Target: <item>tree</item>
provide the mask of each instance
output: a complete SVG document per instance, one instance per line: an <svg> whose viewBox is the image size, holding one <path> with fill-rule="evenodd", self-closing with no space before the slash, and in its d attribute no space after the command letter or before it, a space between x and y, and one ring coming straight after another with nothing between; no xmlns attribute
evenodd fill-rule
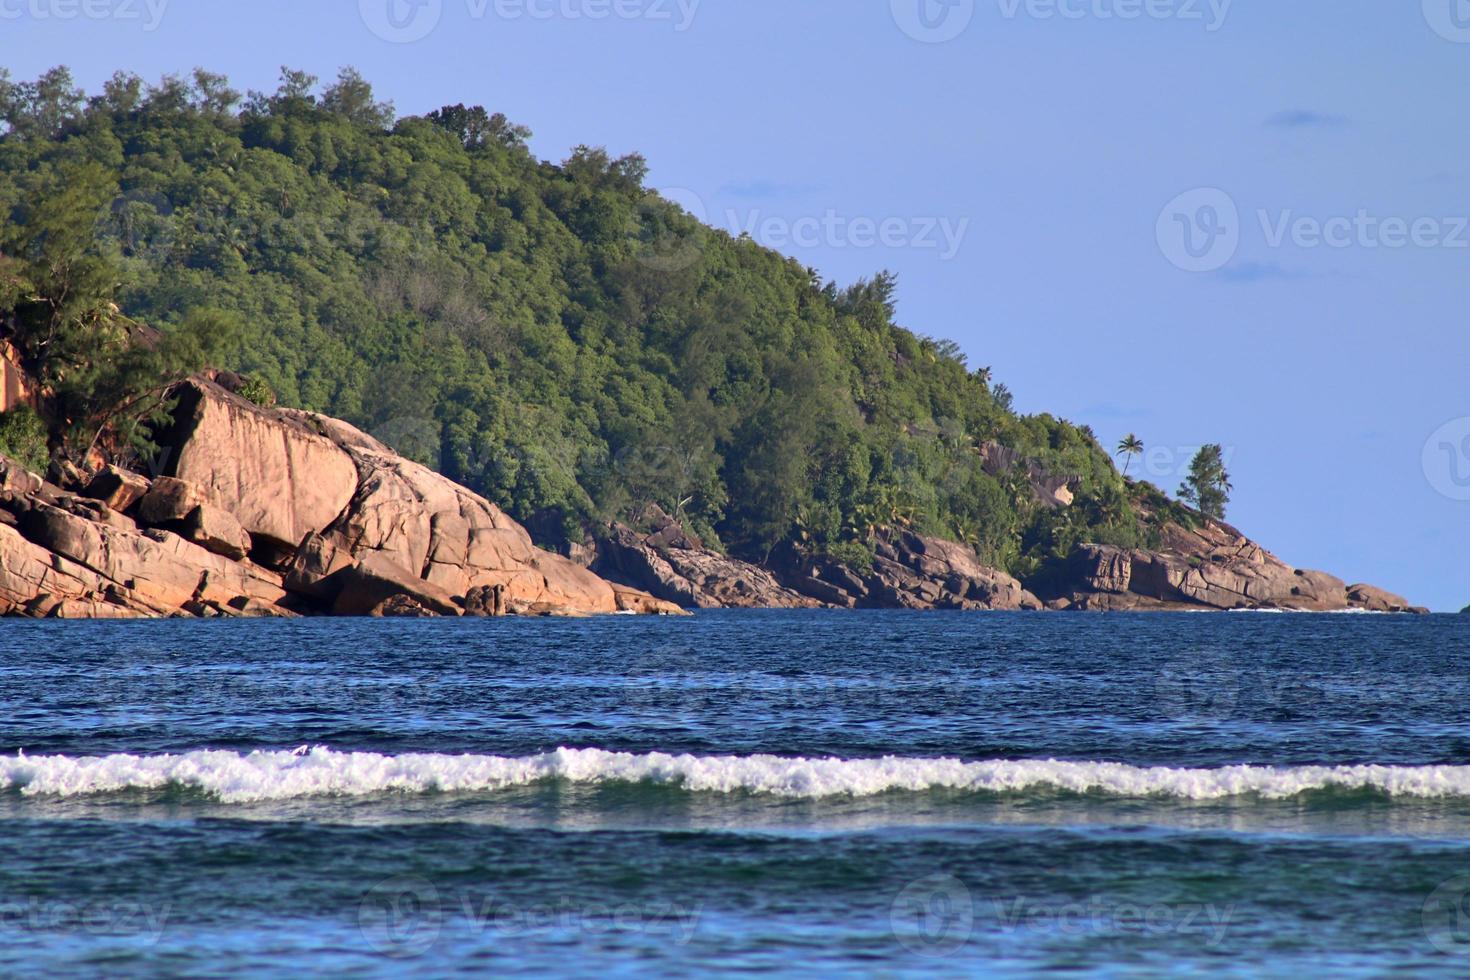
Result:
<svg viewBox="0 0 1470 980"><path fill-rule="evenodd" d="M1189 474L1179 490L1179 497L1192 505L1209 519L1222 520L1233 489L1225 465L1223 447L1218 444L1211 444L1202 447L1192 460Z"/></svg>
<svg viewBox="0 0 1470 980"><path fill-rule="evenodd" d="M35 82L14 84L9 81L8 74L0 75L0 119L19 137L35 139L54 139L60 137L65 129L75 121L84 104L84 95L81 89L75 87L69 68L56 67L43 74Z"/></svg>
<svg viewBox="0 0 1470 980"><path fill-rule="evenodd" d="M323 92L320 105L324 110L344 117L358 125L379 129L389 129L396 116L392 102L377 102L371 86L354 68L346 67L340 70L337 81Z"/></svg>
<svg viewBox="0 0 1470 980"><path fill-rule="evenodd" d="M200 111L217 118L223 118L229 115L241 99L240 93L229 87L228 80L224 75L212 73L197 67L193 74L193 84L194 102Z"/></svg>
<svg viewBox="0 0 1470 980"><path fill-rule="evenodd" d="M117 196L117 184L100 164L88 163L64 167L21 222L0 229L0 251L16 259L15 277L25 285L17 290L19 302L4 312L24 367L45 389L57 386L76 364L111 340L112 296L117 285L118 270L99 246L96 230L108 203Z"/></svg>
<svg viewBox="0 0 1470 980"><path fill-rule="evenodd" d="M1123 474L1126 478L1133 457L1144 452L1144 444L1136 434L1129 433L1124 439L1119 442L1115 455L1125 455L1125 465Z"/></svg>
<svg viewBox="0 0 1470 980"><path fill-rule="evenodd" d="M527 127L510 123L503 113L488 114L482 106L467 107L461 103L451 106L445 106L428 114L426 118L456 135L467 150L479 150L492 143L511 149L524 148L526 142L533 134Z"/></svg>
<svg viewBox="0 0 1470 980"><path fill-rule="evenodd" d="M237 327L235 317L224 314L189 314L178 328L161 333L123 315L114 301L121 275L98 235L99 220L117 189L112 177L97 163L65 166L26 216L26 221L0 232L0 251L8 256L0 265L0 321L20 354L23 367L36 381L51 455L82 461L108 430L116 434L118 446L148 448L141 424L160 419L165 391L173 381L204 366L231 340Z"/></svg>

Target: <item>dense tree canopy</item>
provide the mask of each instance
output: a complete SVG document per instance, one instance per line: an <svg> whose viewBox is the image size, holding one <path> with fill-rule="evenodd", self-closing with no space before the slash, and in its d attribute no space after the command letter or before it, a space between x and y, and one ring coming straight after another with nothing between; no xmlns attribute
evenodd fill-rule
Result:
<svg viewBox="0 0 1470 980"><path fill-rule="evenodd" d="M219 339L215 360L267 383L284 403L343 416L495 500L546 538L573 537L656 502L715 545L758 558L781 546L862 560L875 534L903 525L973 543L989 560L1024 574L1083 538L1133 544L1145 538L1128 487L1090 431L1048 416L1020 417L987 370L970 370L956 347L897 326L893 278L885 273L843 288L771 250L707 227L645 188L646 161L582 145L559 165L534 158L526 129L480 107L448 106L424 117L398 118L350 68L324 90L312 76L285 70L276 93L235 93L224 78L203 71L151 85L121 73L88 99L59 68L28 84L0 75L0 208L3 261L32 263L10 306L47 292L35 258L55 246L46 216L88 210L95 241L80 250L90 282L85 297L106 297L165 336ZM1058 511L1041 506L1028 486L1027 469L1076 477L1077 504ZM992 442L1020 451L1014 472L986 472L981 449Z"/></svg>

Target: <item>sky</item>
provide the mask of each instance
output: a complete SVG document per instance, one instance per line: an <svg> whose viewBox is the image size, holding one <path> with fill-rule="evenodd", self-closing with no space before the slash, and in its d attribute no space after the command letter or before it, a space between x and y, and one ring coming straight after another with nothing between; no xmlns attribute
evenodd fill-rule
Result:
<svg viewBox="0 0 1470 980"><path fill-rule="evenodd" d="M481 104L533 129L533 151L559 161L578 143L646 155L653 185L718 227L751 235L844 283L888 268L899 276L899 321L919 333L952 339L1014 392L1017 408L1089 424L1109 447L1132 431L1150 448L1130 471L1174 491L1201 443L1224 445L1235 490L1227 518L1289 563L1383 586L1443 612L1470 604L1470 218L1470 0L550 0L0 0L0 63L20 80L65 63L90 92L119 68L151 79L200 66L228 75L236 88L274 90L282 64L328 78L353 65L405 116L456 103Z"/></svg>

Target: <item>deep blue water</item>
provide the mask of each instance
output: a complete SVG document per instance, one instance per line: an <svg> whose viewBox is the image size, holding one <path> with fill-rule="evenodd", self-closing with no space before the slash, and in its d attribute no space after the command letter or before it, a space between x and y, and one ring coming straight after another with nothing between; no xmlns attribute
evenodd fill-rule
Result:
<svg viewBox="0 0 1470 980"><path fill-rule="evenodd" d="M752 971L884 975L1065 972L1089 975L1470 973L1470 618L1270 615L1122 616L730 611L683 620L0 623L0 974L189 975L695 974Z"/></svg>

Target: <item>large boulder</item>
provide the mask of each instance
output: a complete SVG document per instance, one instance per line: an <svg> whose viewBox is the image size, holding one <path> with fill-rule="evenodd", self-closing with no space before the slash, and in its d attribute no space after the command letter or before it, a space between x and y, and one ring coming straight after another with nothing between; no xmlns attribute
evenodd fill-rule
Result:
<svg viewBox="0 0 1470 980"><path fill-rule="evenodd" d="M965 545L906 532L899 536L895 549L898 561L927 581L941 587L936 603L940 608L978 608L1004 610L1039 610L1043 607L1039 599L1027 591L1018 580L1006 573L983 564L974 550ZM924 594L933 590L926 588Z"/></svg>
<svg viewBox="0 0 1470 980"><path fill-rule="evenodd" d="M1133 556L1129 550L1109 546L1083 544L1075 550L1069 560L1071 578L1088 591L1120 594L1130 592L1133 572Z"/></svg>
<svg viewBox="0 0 1470 980"><path fill-rule="evenodd" d="M536 547L526 530L485 499L399 454L343 421L299 410L260 408L202 376L178 386L175 424L159 440L169 453L168 477L198 486L204 499L189 504L210 503L228 512L251 537L251 555L285 571L290 588L308 602L336 603L341 570L377 554L451 597L462 599L477 587L502 586L507 604L522 607L545 605L586 613L614 613L619 609L613 587L585 568ZM146 496L139 507L152 521L187 534L186 518L164 508L152 512Z"/></svg>
<svg viewBox="0 0 1470 980"><path fill-rule="evenodd" d="M503 586L506 603L526 607L546 605L592 615L618 612L613 587L595 574L565 558L536 547L527 531L492 503L426 467L398 455L389 448L343 422L295 412L302 419L319 418L321 427L353 462L358 473L357 488L329 530L355 560L379 553L450 595L463 598L478 587Z"/></svg>
<svg viewBox="0 0 1470 980"><path fill-rule="evenodd" d="M185 517L182 534L186 539L213 553L238 561L246 558L251 548L251 538L241 525L228 511L208 503L200 503Z"/></svg>
<svg viewBox="0 0 1470 980"><path fill-rule="evenodd" d="M1348 587L1348 599L1353 606L1370 612L1426 614L1428 609L1414 606L1405 598L1367 584L1357 584Z"/></svg>
<svg viewBox="0 0 1470 980"><path fill-rule="evenodd" d="M5 492L0 495L0 507L14 519L14 526L0 521L0 613L39 616L113 615L101 605L121 607L131 616L197 615L201 607L219 611L233 602L249 600L266 609L274 609L287 596L278 575L245 562L235 562L194 545L173 533L154 529L142 531L99 520L54 505L39 496Z"/></svg>
<svg viewBox="0 0 1470 980"><path fill-rule="evenodd" d="M869 568L849 567L824 558L803 562L782 579L803 593L833 605L851 608L896 608L920 610L966 610L1034 611L1044 609L1042 602L1011 576L984 564L974 550L963 544L906 532L874 540L875 555Z"/></svg>
<svg viewBox="0 0 1470 980"><path fill-rule="evenodd" d="M329 603L336 599L335 574L356 563L344 543L334 535L311 533L305 537L285 570L284 584L290 591Z"/></svg>
<svg viewBox="0 0 1470 980"><path fill-rule="evenodd" d="M395 562L388 554L379 552L335 574L337 598L333 606L334 615L361 616L373 615L388 600L403 597L436 614L458 616L463 611L450 594Z"/></svg>
<svg viewBox="0 0 1470 980"><path fill-rule="evenodd" d="M58 564L48 550L28 540L16 528L0 521L0 615L48 616L63 602L88 601L95 602L105 594L106 582L97 573L70 563Z"/></svg>
<svg viewBox="0 0 1470 980"><path fill-rule="evenodd" d="M816 608L825 603L784 586L770 570L704 548L674 525L655 520L651 531L643 533L621 524L612 524L600 547L597 571L633 585L659 599L682 608ZM657 510L653 517L667 517Z"/></svg>
<svg viewBox="0 0 1470 980"><path fill-rule="evenodd" d="M138 521L145 526L158 527L170 527L181 524L201 505L211 503L213 498L201 487L189 481L170 477L159 477L150 487L138 502L137 515Z"/></svg>
<svg viewBox="0 0 1470 980"><path fill-rule="evenodd" d="M229 511L258 544L272 546L285 555L291 554L308 532L320 532L339 517L357 489L357 469L351 457L335 443L290 413L263 409L204 378L193 378L173 388L172 395L178 401L173 426L158 439L165 452L167 475L198 485L220 506Z"/></svg>
<svg viewBox="0 0 1470 980"><path fill-rule="evenodd" d="M115 512L122 513L127 511L150 490L150 481L145 477L113 465L107 465L92 478L85 492L86 496L100 501Z"/></svg>

